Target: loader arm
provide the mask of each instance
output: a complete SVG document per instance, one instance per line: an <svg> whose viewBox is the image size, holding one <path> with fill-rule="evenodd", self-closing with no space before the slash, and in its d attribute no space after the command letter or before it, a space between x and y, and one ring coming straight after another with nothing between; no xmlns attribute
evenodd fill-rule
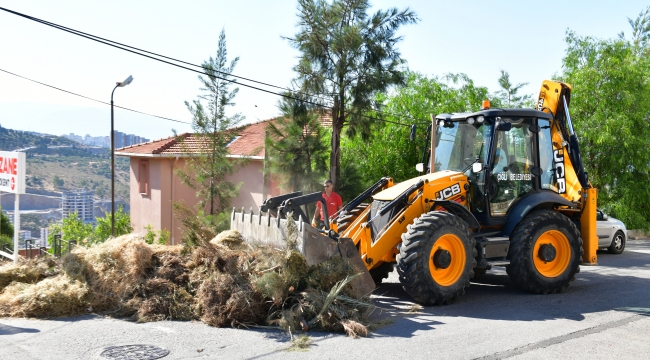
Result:
<svg viewBox="0 0 650 360"><path fill-rule="evenodd" d="M537 109L549 113L553 116L553 124L551 130L553 145L553 163L557 185L558 194L573 203L579 203L580 213L579 219L581 236L584 250L583 259L584 264L597 265L597 259L596 252L598 248L598 239L596 233L597 190L588 182L588 175L584 168L580 154L578 137L574 131L569 111L570 98L572 87L568 84L555 81L545 80L542 84L537 103Z"/></svg>
<svg viewBox="0 0 650 360"><path fill-rule="evenodd" d="M323 213L325 219L329 219L326 203L321 192L316 192L314 193L308 194L290 198L284 201L278 208L278 212L288 219L288 213L292 213L295 220L302 218L304 222L309 222L309 218L305 215L300 206L318 202L320 202ZM326 230L330 230L329 221L324 221Z"/></svg>

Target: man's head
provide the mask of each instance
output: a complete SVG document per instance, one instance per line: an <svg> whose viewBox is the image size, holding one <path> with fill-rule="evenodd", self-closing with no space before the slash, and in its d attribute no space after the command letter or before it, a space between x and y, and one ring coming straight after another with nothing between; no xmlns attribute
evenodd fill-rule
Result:
<svg viewBox="0 0 650 360"><path fill-rule="evenodd" d="M331 180L329 179L328 179L323 183L325 192L329 195L332 192L333 188L333 184Z"/></svg>

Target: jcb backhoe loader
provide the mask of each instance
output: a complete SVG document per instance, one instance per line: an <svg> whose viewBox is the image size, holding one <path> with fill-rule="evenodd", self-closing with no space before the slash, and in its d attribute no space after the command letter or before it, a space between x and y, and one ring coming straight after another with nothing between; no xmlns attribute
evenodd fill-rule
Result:
<svg viewBox="0 0 650 360"><path fill-rule="evenodd" d="M269 199L262 210L267 212L266 219L261 215L233 213L232 228L239 230L252 241L281 241L286 232L283 223L289 213L301 215L295 217L299 232L299 248L312 264L332 256L343 256L361 270L369 270L355 284L357 292L369 292L396 267L403 289L421 304L446 304L454 301L470 283L470 278L484 273L494 266L505 266L509 277L518 286L533 293L554 293L564 290L579 271L579 263L596 264L597 237L595 232L597 191L589 183L581 161L578 143L568 110L571 85L552 81L543 81L536 109L510 109L492 108L485 102L482 110L474 113L442 114L435 117L430 128L430 153L423 154L428 161L417 165L424 175L396 184L391 178L383 178L344 207L326 229L314 229L298 209L300 205L321 200L320 193L299 196L295 193L280 199Z"/></svg>

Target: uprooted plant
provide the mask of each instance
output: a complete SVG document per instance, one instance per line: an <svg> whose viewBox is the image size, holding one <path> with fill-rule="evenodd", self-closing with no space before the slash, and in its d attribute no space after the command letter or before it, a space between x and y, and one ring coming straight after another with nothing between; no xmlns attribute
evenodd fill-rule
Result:
<svg viewBox="0 0 650 360"><path fill-rule="evenodd" d="M354 337L367 335L367 318L372 306L368 298L356 298L351 295L349 283L356 275L350 265L339 256L314 266L308 266L306 259L291 246L281 249L263 245L246 243L237 231L224 231L210 241L199 243L189 251L181 246L167 246L147 243L137 235L125 235L94 246L76 248L61 260L45 259L15 265L10 264L0 267L0 316L43 317L59 317L95 312L121 317L131 317L138 321L181 320L200 320L210 325L241 327L264 325L278 326L291 332L319 329L344 332Z"/></svg>

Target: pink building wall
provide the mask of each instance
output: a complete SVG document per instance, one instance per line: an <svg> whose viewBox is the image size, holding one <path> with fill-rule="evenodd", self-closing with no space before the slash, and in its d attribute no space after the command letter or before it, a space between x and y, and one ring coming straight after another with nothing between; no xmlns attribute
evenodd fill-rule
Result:
<svg viewBox="0 0 650 360"><path fill-rule="evenodd" d="M170 232L172 244L177 244L181 242L182 234L180 227L180 222L173 214L172 202L181 201L193 208L198 202L196 191L183 183L179 177L175 174L175 170L185 166L184 158L164 157L130 157L130 217L135 232L145 232L146 225L151 225L154 230L166 229ZM231 206L240 209L244 207L247 211L252 207L257 212L265 197L263 160L251 159L246 166L240 168L227 179L235 184L241 183L238 196L232 200ZM141 194L139 186L139 165L141 160L148 160L149 178L149 194ZM271 189L270 193L279 193L279 189Z"/></svg>

